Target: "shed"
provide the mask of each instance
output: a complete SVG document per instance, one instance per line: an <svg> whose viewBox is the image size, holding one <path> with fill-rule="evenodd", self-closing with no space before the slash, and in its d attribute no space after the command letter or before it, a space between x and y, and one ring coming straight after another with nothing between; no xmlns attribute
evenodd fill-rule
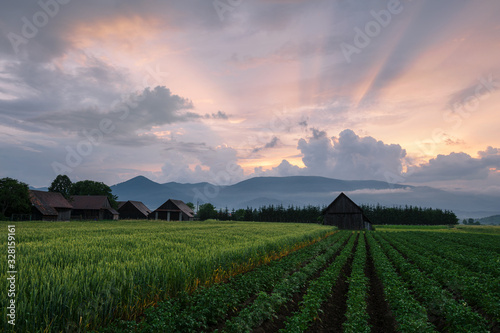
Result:
<svg viewBox="0 0 500 333"><path fill-rule="evenodd" d="M72 218L79 218L89 220L118 220L119 214L111 205L107 196L73 196L71 199L71 204L73 205Z"/></svg>
<svg viewBox="0 0 500 333"><path fill-rule="evenodd" d="M36 220L51 221L65 221L70 220L71 215L72 205L65 199L61 193L55 192L48 192L33 190L29 191L31 206L32 204L32 219Z"/></svg>
<svg viewBox="0 0 500 333"><path fill-rule="evenodd" d="M356 230L372 230L372 226L371 222L364 214L361 208L342 192L324 211L324 224L337 226L339 229Z"/></svg>
<svg viewBox="0 0 500 333"><path fill-rule="evenodd" d="M181 200L177 200L169 199L157 209L149 214L149 219L157 220L178 221L192 221L194 218L194 211Z"/></svg>
<svg viewBox="0 0 500 333"><path fill-rule="evenodd" d="M151 211L145 204L139 201L127 201L125 202L118 202L118 211L120 215L120 219L147 219Z"/></svg>

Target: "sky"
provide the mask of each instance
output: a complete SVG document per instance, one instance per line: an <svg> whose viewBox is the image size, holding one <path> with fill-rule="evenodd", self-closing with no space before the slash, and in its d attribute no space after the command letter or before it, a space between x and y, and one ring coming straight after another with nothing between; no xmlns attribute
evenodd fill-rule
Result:
<svg viewBox="0 0 500 333"><path fill-rule="evenodd" d="M0 176L18 179L35 187L48 186L58 174L66 174L74 181L89 179L113 185L141 175L161 183L173 181L185 183L206 182L224 186L256 176L314 175L342 179L367 179L485 193L500 193L500 33L500 3L496 0L473 1L469 0L328 0L213 0L144 1L120 0L20 0L2 2L0 13Z"/></svg>

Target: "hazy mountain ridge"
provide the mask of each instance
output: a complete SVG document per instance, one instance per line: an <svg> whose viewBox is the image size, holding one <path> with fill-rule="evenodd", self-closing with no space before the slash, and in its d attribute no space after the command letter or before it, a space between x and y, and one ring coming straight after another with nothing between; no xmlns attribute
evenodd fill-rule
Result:
<svg viewBox="0 0 500 333"><path fill-rule="evenodd" d="M214 204L218 208L237 209L271 204L296 205L300 206L309 205L326 205L333 201L340 192L344 192L358 204L380 204L385 206L408 205L446 209L454 211L459 218L472 217L486 217L500 213L500 196L493 196L455 192L449 192L434 188L423 186L414 186L370 180L343 180L312 176L272 177L256 177L232 185L218 186L207 183L185 184L174 182L159 184L143 176L138 176L122 183L111 186L114 194L118 196L120 200L136 200L141 201L151 209L155 209L170 198L201 204L207 202Z"/></svg>
<svg viewBox="0 0 500 333"><path fill-rule="evenodd" d="M494 224L495 225L500 225L500 215L493 215L495 216L491 216L478 219L481 224L488 225Z"/></svg>

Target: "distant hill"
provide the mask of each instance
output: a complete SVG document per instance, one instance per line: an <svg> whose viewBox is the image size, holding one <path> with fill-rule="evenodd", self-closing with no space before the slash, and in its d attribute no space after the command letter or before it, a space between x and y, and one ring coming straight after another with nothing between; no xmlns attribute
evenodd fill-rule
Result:
<svg viewBox="0 0 500 333"><path fill-rule="evenodd" d="M44 191L46 192L48 191L48 187L34 188L36 187L29 186L29 189L32 190Z"/></svg>
<svg viewBox="0 0 500 333"><path fill-rule="evenodd" d="M429 187L403 185L371 180L363 181L351 181L312 176L274 177L256 177L229 186L217 186L207 183L185 184L173 182L162 184L157 183L143 176L138 176L122 183L111 186L113 193L118 196L120 200L136 200L144 202L150 209L155 209L170 198L201 204L207 202L214 204L218 208L244 208L248 206L256 208L263 205L276 204L301 206L308 205L326 205L333 201L340 192L344 192L358 204L380 204L385 206L408 205L446 209L454 211L459 218L474 216L479 217L491 216L500 213L498 205L500 196L491 196L449 192Z"/></svg>
<svg viewBox="0 0 500 333"><path fill-rule="evenodd" d="M477 220L483 225L500 225L500 215L495 215L493 216L486 217L478 219Z"/></svg>

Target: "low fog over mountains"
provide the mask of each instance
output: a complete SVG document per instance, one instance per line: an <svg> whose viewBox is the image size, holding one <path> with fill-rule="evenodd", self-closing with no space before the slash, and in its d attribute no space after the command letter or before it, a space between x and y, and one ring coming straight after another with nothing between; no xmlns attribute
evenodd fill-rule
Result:
<svg viewBox="0 0 500 333"><path fill-rule="evenodd" d="M350 181L311 176L275 177L258 177L246 180L233 185L225 186L218 186L207 183L187 184L172 182L161 184L152 181L141 175L125 182L112 186L113 193L118 196L120 200L136 200L141 201L151 209L155 209L170 198L201 204L209 202L219 208L235 209L273 204L294 205L302 206L307 205L326 205L333 201L340 192L344 192L358 204L378 204L389 206L409 205L453 210L459 218L472 217L484 217L500 213L500 194L496 196L457 192L449 192L429 187L395 184L379 181Z"/></svg>

